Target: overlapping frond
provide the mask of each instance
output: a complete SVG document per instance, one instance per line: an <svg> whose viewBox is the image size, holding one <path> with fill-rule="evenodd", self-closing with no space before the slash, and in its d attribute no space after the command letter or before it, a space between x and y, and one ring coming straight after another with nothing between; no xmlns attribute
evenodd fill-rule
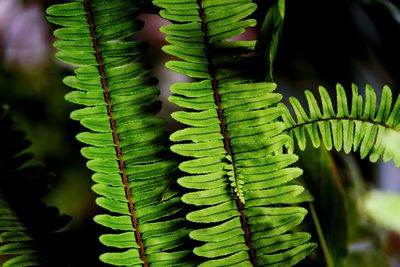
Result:
<svg viewBox="0 0 400 267"><path fill-rule="evenodd" d="M292 137L286 145L289 151L293 151L296 139L300 149L304 150L308 136L311 142L314 147L320 147L321 140L329 151L334 147L337 151L342 150L347 153L360 150L361 159L369 155L369 159L375 163L380 157L386 162L392 159L396 166L400 166L400 154L397 149L390 149L390 143L386 140L394 135L400 138L400 99L398 98L392 107L392 93L389 87L385 86L382 91L378 108L377 103L377 97L372 87L367 85L365 89L365 99L360 95L357 86L352 85L352 92L351 105L349 103L344 89L339 83L336 88L336 112L333 107L332 100L324 87L319 87L319 91L322 105L321 109L314 96L310 91L305 91L306 97L309 108L309 114L307 114L298 100L294 97L290 98L290 102L296 116L296 119L291 115L287 107L282 104L280 105L285 111L282 117L286 127L285 131Z"/></svg>
<svg viewBox="0 0 400 267"><path fill-rule="evenodd" d="M53 231L60 230L68 221L67 216L60 216L57 208L49 208L41 199L48 192L48 188L52 175L44 171L42 167L29 163L32 156L24 151L30 146L30 142L26 140L23 132L14 129L13 125L13 121L4 107L0 106L0 167L1 171L0 180L0 255L7 255L11 258L4 262L2 266L14 266L18 267L25 266L51 266L49 256L46 252L46 246L49 246L49 238Z"/></svg>
<svg viewBox="0 0 400 267"><path fill-rule="evenodd" d="M75 111L71 114L72 118L81 122L90 131L79 134L76 138L89 146L82 149L82 154L89 159L87 166L96 173L92 177L95 182L93 190L101 196L96 199L97 204L107 210L107 214L95 216L96 222L114 230L101 236L99 240L113 251L101 255L100 259L109 264L121 266L172 266L184 264L185 257L192 252L179 250L185 243L188 233L183 219L176 216L182 208L180 198L173 194L164 195L176 177L177 162L170 157L164 126L164 121L154 115L160 109L160 103L157 99L159 92L155 86L156 80L149 75L149 66L143 59L146 44L131 38L142 26L141 22L133 19L139 14L132 0L81 0L65 4L52 6L47 10L49 20L64 27L55 31L55 35L59 40L53 45L60 50L57 54L58 59L80 66L75 69L75 76L65 77L64 82L76 90L66 95L65 99L87 107Z"/></svg>
<svg viewBox="0 0 400 267"><path fill-rule="evenodd" d="M278 153L289 138L281 133L284 128L283 123L276 121L282 111L275 106L282 96L273 92L276 86L271 83L257 83L253 81L257 69L255 57L250 56L254 49L255 41L226 41L246 31L244 27L255 26L255 20L246 18L257 8L250 0L224 0L220 1L204 0L154 0L155 4L163 8L160 13L165 18L171 20L175 24L164 26L161 30L168 35L166 39L171 44L162 48L168 53L182 60L168 62L167 66L171 69L196 79L194 83L176 83L171 88L173 94L169 99L186 110L173 113L171 117L188 126L171 135L171 140L178 143L172 146L172 151L190 158L180 164L180 169L189 175L178 179L179 184L193 191L183 195L183 201L196 207L186 217L199 228L190 233L191 238L204 244L194 249L196 255L203 257L202 266L291 266L306 256L314 248L314 244L308 243L309 235L305 233L291 233L292 229L302 221L307 211L302 208L282 205L297 203L299 194L304 190L301 186L288 183L300 175L302 170L288 166L297 160L297 156Z"/></svg>

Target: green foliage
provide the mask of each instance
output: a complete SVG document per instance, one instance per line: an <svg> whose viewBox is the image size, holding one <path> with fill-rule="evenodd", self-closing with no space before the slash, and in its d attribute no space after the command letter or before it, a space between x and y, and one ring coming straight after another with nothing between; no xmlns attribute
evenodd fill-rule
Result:
<svg viewBox="0 0 400 267"><path fill-rule="evenodd" d="M262 8L256 14L257 6L252 0L74 0L64 4L54 5L47 9L48 20L61 27L54 32L58 59L74 66L74 75L64 78L64 83L74 90L65 96L66 100L84 107L74 110L69 116L87 129L76 136L85 146L81 151L93 173L93 191L99 195L96 201L103 213L94 217L95 223L105 227L99 239L104 246L100 260L109 265L120 266L292 266L307 258L304 265L317 263L329 266L347 266L358 259L357 253L348 253L350 236L354 235L350 220L357 217L355 205L349 197L352 185L343 186L332 159L325 150L310 150L297 153L301 158L293 154L296 141L301 150L305 149L309 138L313 147L320 147L321 140L328 150L360 151L361 157L376 162L379 158L400 165L400 153L394 147L400 139L400 99L392 106L392 91L384 86L378 107L375 92L370 86L366 86L365 101L353 84L350 104L343 87L337 85L336 108L326 90L320 86L321 106L310 91L305 92L309 111L308 115L297 99L289 98L295 115L285 106L273 80L273 67L285 16L285 0L257 1ZM48 251L47 236L64 225L65 218L41 202L51 177L38 167L27 164L30 157L23 151L28 145L20 132L13 130L10 118L0 110L0 166L2 170L0 181L0 254L16 255L3 266L60 265ZM185 126L170 135L165 130L165 121L156 116L161 106L157 81L151 74L151 65L144 59L148 45L136 36L144 24L135 18L142 12L158 13L172 23L161 28L169 44L161 49L178 59L167 61L167 67L189 78L190 82L172 84L170 101L183 109L170 115ZM251 26L258 32L257 40L240 40L241 36ZM395 219L385 215L384 225ZM398 202L384 198L390 203ZM370 211L377 208L369 205Z"/></svg>
<svg viewBox="0 0 400 267"><path fill-rule="evenodd" d="M346 94L342 86L338 84L336 88L337 95L336 98L337 107L335 112L331 99L326 91L323 87L319 87L319 91L321 96L322 112L313 94L309 91L305 91L306 96L309 109L309 115L307 115L299 101L295 98L289 98L297 119L294 119L287 108L282 104L279 105L286 110L282 117L286 127L285 131L292 137L288 143L287 147L291 153L294 149L295 137L300 149L304 150L306 143L306 132L307 133L314 147L320 147L321 137L326 149L331 150L334 146L337 151L343 150L347 153L360 150L361 159L369 155L369 159L374 163L381 157L385 162L393 160L396 166L400 166L400 155L399 150L388 149L388 142L384 141L390 136L399 136L400 132L400 101L399 97L392 108L392 93L389 87L385 86L381 94L381 99L378 108L376 104L376 95L371 86L367 85L365 92L365 102L363 105L363 97L359 94L358 89L354 84L352 87L351 107L349 111L349 105Z"/></svg>
<svg viewBox="0 0 400 267"><path fill-rule="evenodd" d="M194 191L185 194L182 199L185 203L195 205L196 209L187 215L187 219L198 224L189 237L204 244L193 249L195 254L205 258L201 266L218 266L222 264L232 266L271 266L280 265L291 266L306 256L316 246L312 243L307 243L309 235L305 233L288 233L303 220L307 210L297 207L285 207L281 205L300 202L298 195L304 190L301 186L288 183L300 175L302 170L288 166L298 159L294 156L277 153L287 140L287 136L281 134L284 125L276 120L281 112L275 105L282 97L278 94L273 92L276 87L274 83L254 83L255 75L243 75L243 66L248 66L250 71L256 73L250 62L255 62L254 57L244 56L244 53L254 52L253 41L226 41L245 31L245 27L254 25L255 21L247 18L257 7L249 1L227 1L223 3L212 1L171 1L157 0L153 2L163 8L159 14L175 23L161 28L170 44L163 47L164 51L183 60L169 61L166 67L198 80L190 83L176 83L170 89L174 93L168 100L188 110L173 113L172 117L189 127L171 134L171 140L177 143L170 148L175 152L188 158L178 166L189 175L178 179L179 184Z"/></svg>
<svg viewBox="0 0 400 267"><path fill-rule="evenodd" d="M260 32L258 38L258 51L263 57L263 61L266 69L269 72L265 74L266 78L265 79L269 81L273 81L273 64L275 60L276 55L279 41L283 25L285 13L285 0L276 0L268 10L263 23L261 27Z"/></svg>
<svg viewBox="0 0 400 267"><path fill-rule="evenodd" d="M366 198L363 205L367 215L374 221L380 225L384 227L393 231L400 233L400 222L398 219L398 215L400 211L400 195L392 192L387 192L373 191L368 193L365 197ZM385 209L380 208L383 206Z"/></svg>
<svg viewBox="0 0 400 267"><path fill-rule="evenodd" d="M0 182L0 255L9 255L12 257L1 266L50 266L51 255L46 254L48 248L51 244L50 239L54 232L62 228L70 219L66 216L61 216L56 208L51 208L46 206L42 199L48 192L50 182L53 176L43 170L42 166L30 163L32 156L26 152L31 143L26 139L24 133L15 129L13 120L8 113L7 108L0 106L0 142L2 145L0 148L0 167L1 171Z"/></svg>
<svg viewBox="0 0 400 267"><path fill-rule="evenodd" d="M344 262L348 255L349 233L350 216L351 214L348 207L348 198L343 185L343 179L338 172L331 155L322 147L318 149L314 149L310 146L303 151L296 150L296 153L299 157L298 165L304 170L302 177L304 185L313 197L313 201L308 203L310 215L307 219L311 222L306 230L312 234L314 238L319 244L316 252L322 254L318 258L322 265L323 261L326 266L333 267L343 266Z"/></svg>
<svg viewBox="0 0 400 267"><path fill-rule="evenodd" d="M64 27L55 31L55 36L59 39L54 45L60 50L56 56L63 61L80 66L74 70L76 75L64 78L64 83L77 90L66 95L67 100L87 107L72 112L71 118L77 120L90 131L78 134L77 139L88 146L82 149L82 153L88 160L87 167L95 172L92 177L95 184L91 189L101 196L96 199L96 203L108 212L94 218L96 222L111 229L109 234L103 234L99 241L113 249L99 257L103 262L118 266L130 266L139 264L157 266L170 266L184 263L188 252L176 249L183 246L188 233L187 226L182 226L184 219L176 215L182 208L179 197L173 194L166 198L162 197L176 177L177 161L169 156L167 140L163 120L154 116L160 107L160 102L156 99L160 91L155 87L155 79L150 76L148 65L143 59L146 46L143 42L129 39L144 25L139 21L132 20L138 13L138 9L131 0L109 1L100 0L92 1L87 0L52 6L47 10L49 20Z"/></svg>

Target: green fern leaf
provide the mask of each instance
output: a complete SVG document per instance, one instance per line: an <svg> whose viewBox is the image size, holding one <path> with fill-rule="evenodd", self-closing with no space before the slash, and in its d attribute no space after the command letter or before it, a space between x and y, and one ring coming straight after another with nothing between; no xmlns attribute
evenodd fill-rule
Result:
<svg viewBox="0 0 400 267"><path fill-rule="evenodd" d="M271 6L268 10L263 23L261 27L260 33L258 37L257 47L256 51L261 54L262 53L263 60L266 70L268 70L266 75L265 80L273 82L273 63L275 59L279 40L281 34L285 13L285 0L274 0Z"/></svg>
<svg viewBox="0 0 400 267"><path fill-rule="evenodd" d="M8 114L7 109L0 105L0 148L0 168L2 173L0 177L0 255L7 255L11 257L3 263L3 267L12 266L50 266L51 260L51 256L47 248L51 246L50 237L54 237L53 231L61 229L70 219L66 216L60 216L57 209L47 207L41 198L48 193L48 188L52 175L43 171L42 167L30 164L31 156L25 150L30 146L30 142L25 139L25 134L14 129L12 118Z"/></svg>
<svg viewBox="0 0 400 267"><path fill-rule="evenodd" d="M358 89L354 84L352 87L352 96L351 105L349 105L346 94L343 88L339 83L336 88L336 98L337 106L335 111L330 97L327 92L323 87L319 87L319 91L321 96L322 112L313 94L309 91L305 92L306 97L309 108L309 115L307 115L299 101L295 98L291 98L290 102L293 108L296 120L290 113L287 107L282 104L279 106L285 110L282 117L286 127L285 131L292 137L286 145L289 151L292 152L294 148L294 140L296 139L300 149L304 151L308 135L314 147L319 147L321 140L329 151L334 148L338 151L343 150L347 153L354 151L360 151L361 158L369 157L372 162L375 162L381 158L386 162L393 159L395 166L400 166L400 154L397 150L391 149L391 139L398 139L400 136L400 118L399 114L400 106L400 99L398 98L392 107L392 94L390 88L385 86L382 91L378 109L377 106L377 97L372 87L367 84L365 92L365 103L363 104L363 97L359 94Z"/></svg>
<svg viewBox="0 0 400 267"><path fill-rule="evenodd" d="M181 59L181 61L169 61L166 67L198 80L192 83L176 83L171 87L172 95L169 100L187 110L173 113L172 117L189 127L171 134L170 140L178 142L170 148L175 152L189 158L178 167L189 175L179 179L177 183L193 191L184 194L182 201L193 205L194 210L187 215L187 219L195 223L198 229L191 231L190 238L202 242L201 246L195 248L194 253L204 259L200 266L291 266L307 256L316 245L308 243L309 235L302 233L288 233L303 220L307 210L297 207L282 207L282 204L291 204L299 202L298 196L304 189L300 186L294 186L286 184L301 175L301 170L288 166L297 160L296 156L278 153L289 138L281 133L285 126L275 120L280 116L281 110L275 106L282 96L273 92L276 86L271 83L254 83L255 58L244 53L254 52L254 41L226 41L244 32L246 27L255 25L255 19L245 19L255 11L256 5L249 0L227 0L221 1L199 0L180 1L155 0L154 3L162 8L160 15L177 23L162 27L161 31L168 35L166 39L171 44L164 47L164 51ZM247 72L240 71L247 66Z"/></svg>
<svg viewBox="0 0 400 267"><path fill-rule="evenodd" d="M159 92L155 86L156 80L150 76L149 64L142 60L147 45L139 41L132 41L131 37L142 28L143 23L132 19L138 15L138 9L134 1L128 0L107 1L103 0L83 0L50 7L47 11L49 20L64 27L55 31L55 35L59 40L55 42L55 47L61 50L56 54L59 59L78 66L75 70L75 76L65 77L64 82L76 90L66 95L67 100L87 107L72 112L71 118L77 120L91 131L78 134L77 139L89 146L82 149L82 154L89 159L87 166L94 171L93 179L96 184L92 188L99 196L95 202L106 210L108 214L98 215L93 219L98 223L115 231L100 236L100 242L113 249L99 257L103 262L118 266L160 266L191 265L190 252L185 249L188 232L178 214L182 208L180 197L174 193L165 195L173 182L171 178L176 176L177 162L169 155L165 131L165 121L154 116L160 108L160 103L157 99Z"/></svg>

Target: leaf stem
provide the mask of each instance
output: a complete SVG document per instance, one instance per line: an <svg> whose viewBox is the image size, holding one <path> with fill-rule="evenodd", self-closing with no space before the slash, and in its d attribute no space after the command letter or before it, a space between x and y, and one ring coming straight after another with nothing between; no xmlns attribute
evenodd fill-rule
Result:
<svg viewBox="0 0 400 267"><path fill-rule="evenodd" d="M335 267L334 264L333 260L331 255L327 244L317 215L313 204L312 202L309 202L309 209L311 213L312 217L317 233L323 253L325 258L326 266L329 267Z"/></svg>
<svg viewBox="0 0 400 267"><path fill-rule="evenodd" d="M320 118L293 125L283 130L283 133L288 132L294 129L302 127L309 124L312 124L320 122L329 121L341 121L345 120L352 121L357 121L367 123L369 123L383 127L387 129L390 129L398 132L400 130L390 126L382 122L378 122L371 119L367 119L351 117L332 117L330 118Z"/></svg>
<svg viewBox="0 0 400 267"><path fill-rule="evenodd" d="M131 193L129 185L129 180L126 171L125 163L122 156L122 151L117 132L115 119L114 119L111 100L110 94L108 88L108 83L106 77L106 73L95 29L95 25L93 20L89 2L89 0L84 0L84 6L87 16L87 21L90 29L90 33L92 40L95 53L96 60L98 64L98 68L101 80L105 101L107 105L107 111L112 132L113 140L115 145L115 149L122 180L124 186L125 194L127 199L129 211L131 218L132 224L135 230L136 241L139 248L140 257L143 262L143 267L148 267L149 265L146 258L144 247L141 235L139 228L138 221L135 213L134 204Z"/></svg>
<svg viewBox="0 0 400 267"><path fill-rule="evenodd" d="M217 111L221 129L221 133L223 137L224 147L226 151L227 155L231 156L233 166L235 172L235 166L233 160L232 150L226 126L225 118L224 117L219 92L217 76L215 67L212 60L213 54L212 47L209 40L208 26L206 21L205 10L202 5L202 0L196 0L199 8L199 13L201 20L201 28L204 35L205 52L206 54L208 64L208 68L212 83L213 94L215 103L217 106ZM246 216L244 212L244 203L236 196L236 205L240 215L241 226L244 231L246 244L250 250L248 251L250 260L253 266L257 266L256 256L249 227Z"/></svg>

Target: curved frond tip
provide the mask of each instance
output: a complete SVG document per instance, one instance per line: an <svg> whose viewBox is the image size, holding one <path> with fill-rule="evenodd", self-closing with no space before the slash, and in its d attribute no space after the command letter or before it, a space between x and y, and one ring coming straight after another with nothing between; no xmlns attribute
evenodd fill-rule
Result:
<svg viewBox="0 0 400 267"><path fill-rule="evenodd" d="M285 131L289 134L291 138L286 146L291 153L294 150L295 138L300 149L304 150L308 137L314 147L319 147L322 139L322 142L329 151L334 148L338 151L342 150L347 153L354 151L360 151L361 158L369 157L372 162L376 162L380 157L386 162L392 160L396 166L400 166L400 150L395 148L394 144L399 142L400 136L400 98L398 98L392 107L392 92L388 86L384 86L380 98L379 106L377 106L377 97L373 88L368 84L365 89L365 97L361 96L356 85L352 85L352 93L351 102L348 101L344 88L339 83L336 87L336 110L335 110L331 99L325 88L319 87L320 98L322 106L322 110L314 95L309 91L305 91L306 98L309 109L308 115L298 100L293 97L289 99L295 115L290 114L289 109L283 104L279 104L284 110L282 117L286 127Z"/></svg>

